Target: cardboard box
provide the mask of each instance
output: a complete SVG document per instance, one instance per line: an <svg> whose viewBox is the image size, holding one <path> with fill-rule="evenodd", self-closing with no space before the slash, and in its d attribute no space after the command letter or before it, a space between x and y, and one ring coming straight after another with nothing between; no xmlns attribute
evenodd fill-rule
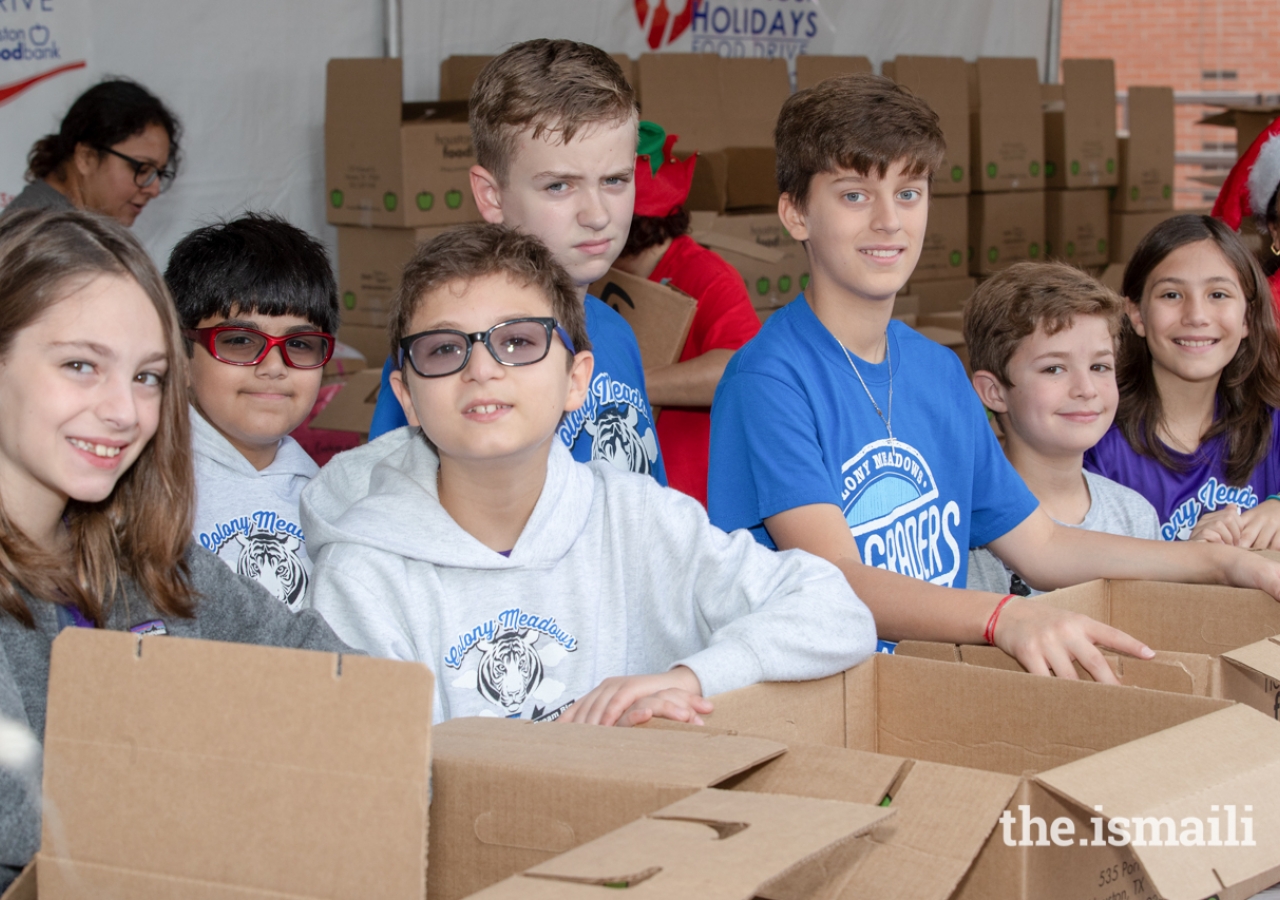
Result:
<svg viewBox="0 0 1280 900"><path fill-rule="evenodd" d="M1114 263L1124 264L1129 261L1141 240L1152 229L1165 220L1177 214L1173 209L1148 212L1134 212L1126 213L1113 211L1110 216L1109 238L1111 247L1110 260Z"/></svg>
<svg viewBox="0 0 1280 900"><path fill-rule="evenodd" d="M779 194L776 179L776 153L772 147L732 147L699 154L689 194L684 205L687 210L717 212L740 210L769 210L775 217Z"/></svg>
<svg viewBox="0 0 1280 900"><path fill-rule="evenodd" d="M898 56L893 62L886 61L883 66L884 74L910 89L915 94L925 100L938 115L947 146L943 164L935 178L931 189L934 195L968 194L971 189L971 161L970 108L967 63L959 57Z"/></svg>
<svg viewBox="0 0 1280 900"><path fill-rule="evenodd" d="M960 311L976 288L977 282L974 277L965 276L946 280L917 282L913 279L904 290L911 295L917 298L917 312L922 314L934 312Z"/></svg>
<svg viewBox="0 0 1280 900"><path fill-rule="evenodd" d="M773 147L773 127L782 105L790 94L790 82L785 61L780 58L726 58L704 53L645 53L638 60L640 96L643 117L661 125L667 133L680 135L679 147L686 152L705 153L730 147Z"/></svg>
<svg viewBox="0 0 1280 900"><path fill-rule="evenodd" d="M1004 269L1016 262L1027 260L1038 261L1043 259L1046 231L1045 191L1021 191L995 194L971 195L969 205L970 274L988 275Z"/></svg>
<svg viewBox="0 0 1280 900"><path fill-rule="evenodd" d="M483 67L495 57L491 55L462 55L448 57L441 62L440 75L440 101L469 101L473 85ZM609 54L618 62L630 84L636 86L636 80L633 61L626 54Z"/></svg>
<svg viewBox="0 0 1280 900"><path fill-rule="evenodd" d="M40 899L111 897L364 898L375 884L378 897L423 897L433 692L431 672L418 664L353 656L68 628L53 641L44 750L44 797L48 809L35 870ZM37 896L29 875L5 896Z"/></svg>
<svg viewBox="0 0 1280 900"><path fill-rule="evenodd" d="M1169 210L1173 208L1173 188L1175 153L1175 130L1173 89L1166 87L1131 87L1128 92L1128 134L1118 140L1119 180L1112 201L1112 210L1118 212Z"/></svg>
<svg viewBox="0 0 1280 900"><path fill-rule="evenodd" d="M590 286L589 292L619 312L635 332L645 370L679 362L697 307L697 300L671 286L661 284L615 269L610 269L603 278Z"/></svg>
<svg viewBox="0 0 1280 900"><path fill-rule="evenodd" d="M966 274L969 221L968 217L969 199L967 195L952 196L932 196L930 202L927 229L923 240L920 258L911 275L912 281L943 280Z"/></svg>
<svg viewBox="0 0 1280 900"><path fill-rule="evenodd" d="M1022 191L1041 191L1045 188L1044 162L1044 129L1041 91L1036 59L1032 58L979 58L976 63L969 64L969 84L972 181L970 190L977 192Z"/></svg>
<svg viewBox="0 0 1280 900"><path fill-rule="evenodd" d="M380 369L390 353L390 339L388 325L381 326L353 323L341 325L337 336L339 341L353 348L363 355L369 368Z"/></svg>
<svg viewBox="0 0 1280 900"><path fill-rule="evenodd" d="M869 58L864 56L814 55L803 54L796 57L795 67L796 75L796 91L803 90L814 86L829 78L845 74L874 74L874 69Z"/></svg>
<svg viewBox="0 0 1280 900"><path fill-rule="evenodd" d="M897 811L830 800L742 792L705 790L630 823L602 837L534 867L472 897L488 900L598 898L600 887L625 888L639 896L695 900L751 900L771 883L795 872L815 856L847 844Z"/></svg>
<svg viewBox="0 0 1280 900"><path fill-rule="evenodd" d="M454 900L527 869L708 787L886 806L898 812L866 836L760 893L776 900L820 896L817 891L830 877L857 873L853 887L872 891L879 900L944 900L951 894L1017 787L1018 778L830 746L779 742L666 722L632 730L571 726L544 728L498 719L455 719L436 728L428 896L433 900ZM843 675L811 685L836 708L842 703Z"/></svg>
<svg viewBox="0 0 1280 900"><path fill-rule="evenodd" d="M1081 267L1104 265L1110 260L1109 233L1109 202L1107 189L1090 190L1050 190L1045 192L1046 226L1045 258L1063 261Z"/></svg>
<svg viewBox="0 0 1280 900"><path fill-rule="evenodd" d="M1204 820L1218 815L1209 805L1251 806L1255 836L1280 828L1280 724L1243 706L1208 698L1050 678L882 654L828 682L759 685L719 696L708 725L797 745L805 741L871 751L1022 777L1008 810L1015 842L1032 815L1048 824L1065 817L1074 836L1094 837L1093 817L1106 820L1172 816L1176 824L1191 816ZM1280 879L1280 842L1262 837L1251 847L1186 847L1087 845L1007 846L1003 824L988 832L983 849L952 897L1071 900L1119 895L1169 898L1246 897ZM828 896L857 897L882 895L860 890L856 871Z"/></svg>
<svg viewBox="0 0 1280 900"><path fill-rule="evenodd" d="M1063 83L1059 86L1045 85L1046 99L1044 123L1045 143L1045 174L1047 187L1077 189L1113 186L1117 184L1116 87L1113 59L1068 59L1062 61ZM1062 95L1049 99L1054 92Z"/></svg>
<svg viewBox="0 0 1280 900"><path fill-rule="evenodd" d="M448 230L444 227L410 229L339 226L337 230L337 253L338 289L342 304L342 324L386 328L394 298L399 288L403 271L417 246ZM380 354L385 358L385 350Z"/></svg>
<svg viewBox="0 0 1280 900"><path fill-rule="evenodd" d="M1097 276L1099 281L1112 290L1118 295L1123 297L1123 275L1125 267L1122 263L1109 263L1101 273Z"/></svg>
<svg viewBox="0 0 1280 900"><path fill-rule="evenodd" d="M1273 105L1263 106L1228 106L1221 112L1206 116L1197 124L1202 124L1235 128L1237 132L1237 156L1242 156L1266 127L1280 115L1280 106Z"/></svg>
<svg viewBox="0 0 1280 900"><path fill-rule="evenodd" d="M803 247L790 236L775 212L719 215L706 212L691 213L690 232L694 239L718 253L743 276L748 292L757 311L776 309L795 299L808 283L808 259Z"/></svg>
<svg viewBox="0 0 1280 900"><path fill-rule="evenodd" d="M327 65L325 121L325 205L329 224L392 227L432 226L480 220L469 185L469 169L475 162L465 103L402 103L402 61L393 57L364 59L331 59Z"/></svg>
<svg viewBox="0 0 1280 900"><path fill-rule="evenodd" d="M1108 663L1122 684L1192 695L1234 700L1280 719L1280 636L1280 604L1261 591L1215 586L1100 580L1040 595L1043 603L1083 614L1132 634L1158 652L1153 660L1143 660L1107 653ZM909 641L899 643L896 653L1022 672L1019 662L994 647L941 644ZM1091 677L1077 666L1080 677Z"/></svg>
<svg viewBox="0 0 1280 900"><path fill-rule="evenodd" d="M341 388L310 424L310 428L357 433L367 436L370 431L381 382L382 362L375 367L359 371L345 378Z"/></svg>

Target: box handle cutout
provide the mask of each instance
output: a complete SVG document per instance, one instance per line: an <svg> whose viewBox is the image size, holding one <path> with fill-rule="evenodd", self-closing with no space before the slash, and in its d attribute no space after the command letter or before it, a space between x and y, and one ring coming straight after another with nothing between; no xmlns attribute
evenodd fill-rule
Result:
<svg viewBox="0 0 1280 900"><path fill-rule="evenodd" d="M749 823L739 822L728 822L698 818L670 816L649 816L653 819L663 821L679 821L705 825L715 831L717 835L716 840L725 840L749 828Z"/></svg>
<svg viewBox="0 0 1280 900"><path fill-rule="evenodd" d="M654 866L643 870L637 873L618 877L594 877L561 875L525 872L524 877L537 878L572 883L594 885L609 888L628 888L639 884L662 872L661 867Z"/></svg>

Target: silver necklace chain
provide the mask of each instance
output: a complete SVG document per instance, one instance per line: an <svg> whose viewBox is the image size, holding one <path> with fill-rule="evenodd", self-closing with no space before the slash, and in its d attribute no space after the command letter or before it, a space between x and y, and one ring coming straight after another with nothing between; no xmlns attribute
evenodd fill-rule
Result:
<svg viewBox="0 0 1280 900"><path fill-rule="evenodd" d="M896 443L891 427L893 398L892 367L887 331L885 335L885 358L888 365L889 373L888 404L888 417L883 413L874 398L847 348L837 338L837 341L856 375L877 415L885 426L891 446Z"/></svg>

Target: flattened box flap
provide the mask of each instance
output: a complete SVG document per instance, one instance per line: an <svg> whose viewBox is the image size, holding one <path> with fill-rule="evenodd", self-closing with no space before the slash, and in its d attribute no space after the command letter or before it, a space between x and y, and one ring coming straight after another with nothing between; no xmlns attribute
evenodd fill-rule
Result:
<svg viewBox="0 0 1280 900"><path fill-rule="evenodd" d="M1223 658L1256 673L1274 680L1280 680L1280 637L1271 637L1223 654Z"/></svg>
<svg viewBox="0 0 1280 900"><path fill-rule="evenodd" d="M606 770L610 778L640 783L667 783L694 788L708 787L783 753L787 747L774 741L758 738L693 731L658 729L607 729L583 725L540 726L516 721L475 717L450 720L434 729L436 764L455 761L500 766L510 763L531 771L560 772L589 776L592 771Z"/></svg>
<svg viewBox="0 0 1280 900"><path fill-rule="evenodd" d="M698 305L695 299L673 287L611 268L603 278L591 285L590 292L622 315L635 332L645 369L673 364L679 360Z"/></svg>
<svg viewBox="0 0 1280 900"><path fill-rule="evenodd" d="M429 769L432 675L425 666L395 661L176 638L140 638L129 634L67 628L53 644L44 761L44 793L59 815L45 818L41 867L79 863L84 888L93 866L122 868L156 878L174 878L309 897L363 897L374 883L383 897L422 897Z"/></svg>
<svg viewBox="0 0 1280 900"><path fill-rule="evenodd" d="M1036 780L1063 796L1109 820L1129 819L1133 853L1142 861L1159 895L1170 900L1195 900L1219 893L1223 887L1254 881L1270 884L1280 872L1280 724L1251 709L1236 705L1128 743L1099 756L1083 759L1039 775ZM1204 846L1184 846L1181 841L1197 837L1189 818L1200 822ZM1221 846L1208 846L1214 839L1215 822ZM1170 827L1178 842L1169 845Z"/></svg>
<svg viewBox="0 0 1280 900"><path fill-rule="evenodd" d="M599 896L599 886L627 887L628 895L706 900L749 900L768 883L830 847L852 839L893 815L893 810L868 805L790 796L706 790L673 804L525 872L520 876L475 896L483 898Z"/></svg>

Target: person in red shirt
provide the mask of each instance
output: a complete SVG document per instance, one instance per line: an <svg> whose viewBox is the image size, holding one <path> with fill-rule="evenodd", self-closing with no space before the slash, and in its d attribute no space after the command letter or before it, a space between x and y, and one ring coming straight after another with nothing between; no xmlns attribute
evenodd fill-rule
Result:
<svg viewBox="0 0 1280 900"><path fill-rule="evenodd" d="M1260 262L1267 276L1274 308L1280 318L1280 118L1277 118L1260 134L1231 170L1212 209L1212 215L1238 231L1247 217L1251 216L1266 245L1262 252Z"/></svg>
<svg viewBox="0 0 1280 900"><path fill-rule="evenodd" d="M628 240L614 267L676 288L697 299L697 309L679 362L645 371L651 404L662 408L657 421L658 438L666 464L669 485L706 504L711 403L719 380L732 354L758 333L760 321L750 302L743 277L717 254L696 243L687 233L690 218L683 206L691 184L697 154L681 162L671 153L678 136L667 135L655 123L641 122L636 175L636 203Z"/></svg>

